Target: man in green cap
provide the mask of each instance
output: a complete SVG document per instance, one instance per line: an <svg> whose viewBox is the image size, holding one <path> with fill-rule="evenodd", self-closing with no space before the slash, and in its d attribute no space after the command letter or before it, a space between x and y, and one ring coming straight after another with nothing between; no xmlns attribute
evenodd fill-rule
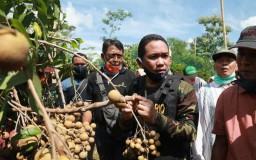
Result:
<svg viewBox="0 0 256 160"><path fill-rule="evenodd" d="M195 67L193 66L188 66L184 69L183 73L184 72L183 74L188 77L188 82L192 85L196 92L198 92L198 90L204 85L208 83L202 79L203 78L198 77L197 71Z"/></svg>

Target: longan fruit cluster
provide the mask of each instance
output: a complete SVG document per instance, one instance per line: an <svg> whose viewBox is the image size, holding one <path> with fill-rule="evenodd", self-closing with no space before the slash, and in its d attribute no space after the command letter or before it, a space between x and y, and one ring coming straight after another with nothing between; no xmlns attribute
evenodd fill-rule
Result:
<svg viewBox="0 0 256 160"><path fill-rule="evenodd" d="M88 156L88 152L92 149L92 145L95 141L94 136L95 136L95 132L96 124L94 123L88 124L90 123L86 122L83 123L79 120L81 119L80 114L74 113L72 114L66 114L66 117L62 121L60 117L58 122L57 120L55 129L60 135L63 141L65 141L71 152L74 159L84 159ZM75 106L82 106L81 102L77 102Z"/></svg>
<svg viewBox="0 0 256 160"><path fill-rule="evenodd" d="M129 159L136 159L136 156L138 160L147 160L149 155L153 156L158 157L160 156L160 152L157 151L157 146L158 148L161 144L160 140L159 142L160 134L156 132L153 130L150 131L148 132L149 131L144 132L145 134L145 140L143 137L141 133L140 134L136 134L132 137L128 138L126 141L126 149L123 153L124 156Z"/></svg>

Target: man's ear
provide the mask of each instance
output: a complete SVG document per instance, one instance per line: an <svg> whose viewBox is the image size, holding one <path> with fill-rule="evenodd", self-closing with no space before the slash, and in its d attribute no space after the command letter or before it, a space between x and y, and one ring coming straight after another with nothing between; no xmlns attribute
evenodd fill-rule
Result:
<svg viewBox="0 0 256 160"><path fill-rule="evenodd" d="M140 67L141 69L143 66L142 61L140 57L137 57L136 61L137 63Z"/></svg>

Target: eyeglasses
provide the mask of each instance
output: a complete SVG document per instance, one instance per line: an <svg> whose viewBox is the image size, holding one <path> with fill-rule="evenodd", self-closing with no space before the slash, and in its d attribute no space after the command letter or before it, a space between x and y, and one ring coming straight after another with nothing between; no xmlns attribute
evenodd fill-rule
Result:
<svg viewBox="0 0 256 160"><path fill-rule="evenodd" d="M111 58L109 59L117 57L119 59L123 58L123 55L121 54L104 54L108 57L106 58Z"/></svg>

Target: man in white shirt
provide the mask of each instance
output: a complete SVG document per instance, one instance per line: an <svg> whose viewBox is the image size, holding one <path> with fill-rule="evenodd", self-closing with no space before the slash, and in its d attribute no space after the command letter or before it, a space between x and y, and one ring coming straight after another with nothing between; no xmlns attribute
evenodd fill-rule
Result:
<svg viewBox="0 0 256 160"><path fill-rule="evenodd" d="M197 138L193 146L193 155L196 160L211 160L211 155L212 147L215 139L215 135L211 133L213 126L215 110L216 104L219 96L222 92L224 90L230 86L232 81L235 80L235 71L237 67L236 60L236 53L232 50L223 49L213 54L212 58L214 62L214 69L216 73L214 76L214 81L200 88L197 95L198 100L199 118L198 126L197 131Z"/></svg>

